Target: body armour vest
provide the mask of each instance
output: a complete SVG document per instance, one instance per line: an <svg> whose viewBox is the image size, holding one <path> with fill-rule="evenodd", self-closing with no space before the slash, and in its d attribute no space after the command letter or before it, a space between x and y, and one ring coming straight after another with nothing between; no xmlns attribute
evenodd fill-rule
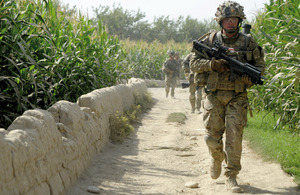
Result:
<svg viewBox="0 0 300 195"><path fill-rule="evenodd" d="M249 41L250 37L242 33L238 33L236 37L230 39L225 37L219 32L213 31L209 36L209 45L211 48L216 41L223 46L228 47L227 55L230 57L240 61L240 62L253 64L252 62L253 56L252 51L248 50ZM221 73L213 72L209 73L206 86L209 91L224 90L233 90L236 92L245 92L246 87L243 81L242 83L241 77L231 78L231 71L226 71Z"/></svg>

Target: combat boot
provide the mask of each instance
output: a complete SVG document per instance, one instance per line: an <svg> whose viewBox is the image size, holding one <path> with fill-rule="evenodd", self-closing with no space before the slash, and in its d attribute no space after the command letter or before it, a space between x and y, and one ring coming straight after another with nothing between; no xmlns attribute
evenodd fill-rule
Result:
<svg viewBox="0 0 300 195"><path fill-rule="evenodd" d="M173 88L171 90L171 96L174 100L175 98L175 92Z"/></svg>
<svg viewBox="0 0 300 195"><path fill-rule="evenodd" d="M212 137L213 136L206 135L205 134L204 139L206 143L209 148L209 151L212 157L212 159L210 169L210 174L212 179L216 179L220 176L222 168L222 161L223 161L225 157L225 153L223 150L223 145L222 138L219 139L219 140Z"/></svg>
<svg viewBox="0 0 300 195"><path fill-rule="evenodd" d="M201 103L198 103L197 101L197 107L196 105L197 113L199 114L203 113L201 111Z"/></svg>
<svg viewBox="0 0 300 195"><path fill-rule="evenodd" d="M233 193L243 193L243 191L239 185L238 184L236 180L236 176L234 175L230 175L232 176L228 176L225 181L226 186L227 190L231 191Z"/></svg>
<svg viewBox="0 0 300 195"><path fill-rule="evenodd" d="M191 107L191 112L192 114L195 113L195 108L196 110L195 105L195 98L194 97L190 95L189 99Z"/></svg>
<svg viewBox="0 0 300 195"><path fill-rule="evenodd" d="M220 175L222 170L222 162L224 158L223 156L223 158L219 158L219 159L212 158L212 160L210 168L210 175L212 179L216 179L219 178Z"/></svg>
<svg viewBox="0 0 300 195"><path fill-rule="evenodd" d="M197 108L197 113L200 114L203 112L201 110Z"/></svg>
<svg viewBox="0 0 300 195"><path fill-rule="evenodd" d="M192 106L191 111L192 114L195 113L195 108L193 107Z"/></svg>

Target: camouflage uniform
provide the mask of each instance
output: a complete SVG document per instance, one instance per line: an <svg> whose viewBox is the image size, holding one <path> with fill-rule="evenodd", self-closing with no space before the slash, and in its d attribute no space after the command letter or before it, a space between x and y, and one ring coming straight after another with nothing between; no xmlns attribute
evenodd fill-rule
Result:
<svg viewBox="0 0 300 195"><path fill-rule="evenodd" d="M182 68L184 72L186 78L189 82L190 84L189 88L190 96L189 94L189 99L191 106L191 113L194 113L196 108L199 114L200 112L202 97L202 86L199 86L194 80L194 73L190 71L190 60L192 56L192 52L185 57L185 58L182 63Z"/></svg>
<svg viewBox="0 0 300 195"><path fill-rule="evenodd" d="M178 52L175 52L175 57L173 57L177 60L179 68L178 66L178 74L177 85L179 86L180 85L181 73L182 75L181 69L181 65L183 61L183 59L181 59Z"/></svg>
<svg viewBox="0 0 300 195"><path fill-rule="evenodd" d="M233 188L237 188L237 192L242 192L236 181L236 176L241 169L242 138L243 134L243 129L247 122L247 115L248 99L246 90L248 87L242 79L238 78L233 81L229 80L231 74L229 69L223 72L218 72L212 69L214 59L207 59L200 53L194 51L191 61L191 70L196 73L196 80L205 85L206 98L204 101L204 111L203 120L206 132L205 140L212 158L211 173L211 177L214 179L218 178L221 172L221 164L224 158L226 163L225 171L226 181L224 182L229 182L231 191L235 192ZM221 31L219 32L213 31L202 36L199 40L211 48L215 41L219 41L224 46L232 48L228 55L244 63L246 62L255 66L263 72L265 65L264 57L262 49L251 36L239 32L233 37L229 38ZM221 24L222 19L226 17L235 17L239 18L239 24L245 17L243 11L243 7L235 2L229 1L219 6L216 16L216 20ZM225 146L225 153L223 150L223 141L222 139L224 132L226 137ZM217 163L219 170L215 170L217 166L212 163Z"/></svg>
<svg viewBox="0 0 300 195"><path fill-rule="evenodd" d="M174 98L175 93L176 81L179 75L179 64L178 62L174 57L175 52L173 51L169 51L168 53L170 57L170 59L167 59L164 63L162 69L163 73L164 71L165 77L166 86L165 88L166 96L167 98L171 87L171 97Z"/></svg>

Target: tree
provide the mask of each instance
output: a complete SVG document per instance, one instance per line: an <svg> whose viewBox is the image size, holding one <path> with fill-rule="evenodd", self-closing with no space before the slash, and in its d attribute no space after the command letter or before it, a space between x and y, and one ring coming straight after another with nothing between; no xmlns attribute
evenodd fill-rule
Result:
<svg viewBox="0 0 300 195"><path fill-rule="evenodd" d="M181 38L181 40L183 40L189 42L190 42L197 39L212 29L216 29L217 27L218 26L214 26L214 21L212 20L213 19L202 22L201 22L196 19L194 19L189 16L183 20L179 30Z"/></svg>
<svg viewBox="0 0 300 195"><path fill-rule="evenodd" d="M119 4L118 8L114 3L112 11L108 6L98 6L100 7L94 9L93 11L95 12L96 16L93 20L96 24L98 20L99 20L103 21L109 33L113 35L117 35L120 39L128 39L126 38L135 39L139 36L140 29L139 28L143 27L143 31L148 30L144 28L148 25L145 21L141 20L145 18L145 14L141 12L139 9L136 13L133 11L124 10Z"/></svg>
<svg viewBox="0 0 300 195"><path fill-rule="evenodd" d="M165 43L172 39L176 42L190 42L193 40L198 38L211 29L218 29L218 24L211 19L209 20L200 21L196 19L191 18L190 16L186 17L180 16L175 20L171 20L168 16L162 16L155 18L153 23L151 24L144 20L145 18L145 13L142 13L140 10L136 11L132 11L124 10L121 6L117 6L114 4L111 10L108 6L101 6L101 5L93 10L96 16L93 20L95 24L100 20L104 23L107 29L109 34L117 36L121 39L140 40L144 40L150 42L152 42L156 40Z"/></svg>

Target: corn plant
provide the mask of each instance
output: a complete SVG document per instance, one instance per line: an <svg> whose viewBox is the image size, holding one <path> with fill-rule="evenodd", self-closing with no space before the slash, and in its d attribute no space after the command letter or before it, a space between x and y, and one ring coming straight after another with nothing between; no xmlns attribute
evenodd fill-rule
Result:
<svg viewBox="0 0 300 195"><path fill-rule="evenodd" d="M90 92L95 89L113 85L119 80L123 78L123 68L120 64L123 58L124 54L118 39L108 36L100 21L97 26L91 26L92 22L74 10L69 10L62 7L58 1L44 0L37 1L29 0L19 0L17 1L2 1L0 9L0 24L1 28L0 41L0 70L0 102L1 106L0 117L0 127L6 127L18 116L28 109L35 108L41 108L46 109L55 102L63 99L75 102L80 95Z"/></svg>
<svg viewBox="0 0 300 195"><path fill-rule="evenodd" d="M300 2L296 0L278 0L276 1L270 0L270 4L265 6L265 11L257 16L257 22L255 25L255 31L253 35L264 48L266 52L266 58L267 68L266 75L269 79L264 86L254 88L252 96L252 104L259 109L273 110L279 117L275 128L280 125L286 126L293 132L300 132L300 118L299 114L300 98L299 78L300 76L300 58L299 54L300 50L299 42L300 36L300 15L299 6Z"/></svg>
<svg viewBox="0 0 300 195"><path fill-rule="evenodd" d="M142 41L134 42L136 41L129 41L127 40L122 42L124 46L126 55L126 64L125 64L128 74L134 77L146 79L164 79L164 76L161 70L162 66L164 62L168 57L167 52L170 48L180 53L182 59L190 51L189 47L192 44L186 43L176 43L173 41L169 41L166 45L156 41L149 43Z"/></svg>

